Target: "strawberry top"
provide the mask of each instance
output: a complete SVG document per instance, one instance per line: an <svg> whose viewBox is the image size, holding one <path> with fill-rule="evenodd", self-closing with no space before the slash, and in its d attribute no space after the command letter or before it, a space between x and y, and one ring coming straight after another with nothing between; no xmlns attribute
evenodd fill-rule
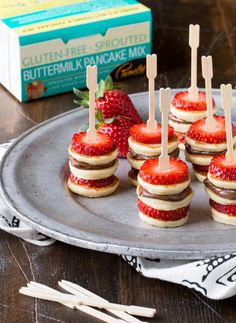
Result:
<svg viewBox="0 0 236 323"><path fill-rule="evenodd" d="M72 139L71 146L74 151L79 154L90 156L98 156L102 155L107 154L114 150L114 145L112 140L108 134L98 133L97 132L97 137L95 141L91 141L87 139L86 132L81 132L79 133L75 133Z"/></svg>
<svg viewBox="0 0 236 323"><path fill-rule="evenodd" d="M226 154L222 154L222 155L217 156L212 159L208 170L211 175L215 178L219 179L220 180L229 180L235 181L236 179L236 162L234 163L230 163L226 162L225 155Z"/></svg>
<svg viewBox="0 0 236 323"><path fill-rule="evenodd" d="M226 142L226 137L225 118L222 116L214 116L214 119L216 124L214 129L210 131L206 128L206 118L197 121L192 124L189 129L186 135L186 137L188 137L194 140L203 142L211 144L218 144ZM236 134L236 129L234 125L232 123L232 128L233 136L235 136Z"/></svg>
<svg viewBox="0 0 236 323"><path fill-rule="evenodd" d="M188 95L188 91L181 91L183 92L178 92L175 96L172 102L172 104L176 109L188 111L205 111L206 109L206 96L205 92L199 91L199 94L198 101L193 101L189 99ZM213 99L213 108L215 105L215 103Z"/></svg>
<svg viewBox="0 0 236 323"><path fill-rule="evenodd" d="M187 181L189 178L188 166L187 165L184 161L173 158L171 158L170 161L170 165L169 169L165 171L161 171L158 166L159 160L160 159L156 159L148 160L141 166L139 173L140 178L144 181L151 184L158 185L168 185L181 183Z"/></svg>
<svg viewBox="0 0 236 323"><path fill-rule="evenodd" d="M147 144L160 144L161 142L161 124L158 123L157 126L156 130L153 132L149 132L147 128L147 124L145 123L140 123L142 124L137 124L131 127L130 130L130 134L133 139L137 142ZM168 140L170 140L174 134L174 129L170 126L168 126Z"/></svg>

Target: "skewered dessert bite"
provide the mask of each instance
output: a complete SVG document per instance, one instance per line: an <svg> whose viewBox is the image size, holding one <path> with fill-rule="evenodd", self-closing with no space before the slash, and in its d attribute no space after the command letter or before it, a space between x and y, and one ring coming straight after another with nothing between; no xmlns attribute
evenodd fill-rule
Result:
<svg viewBox="0 0 236 323"><path fill-rule="evenodd" d="M69 150L69 166L71 174L68 180L68 186L71 191L77 194L88 197L99 197L109 195L115 191L119 184L119 180L114 174L118 165L117 155L118 157L118 151L109 135L98 133L96 139L92 141L88 140L86 131L74 134Z"/></svg>
<svg viewBox="0 0 236 323"><path fill-rule="evenodd" d="M129 150L127 158L132 168L131 169L128 174L129 181L134 185L137 186L138 184L137 178L140 168L146 160L152 159L156 159L161 153L161 124L157 123L154 131L150 132L147 128L147 124L141 124L135 125L130 128L129 146ZM168 126L168 154L172 157L178 157L179 153L178 143L178 137L174 133L173 127Z"/></svg>
<svg viewBox="0 0 236 323"><path fill-rule="evenodd" d="M139 186L137 188L139 214L142 220L152 225L160 227L174 227L182 225L188 220L188 212L193 193L190 187L190 177L187 164L179 159L171 158L168 154L168 115L170 107L170 88L160 90L160 107L162 114L162 128L161 149L161 153L158 159L153 159L145 161L141 167L139 172L138 179Z"/></svg>
<svg viewBox="0 0 236 323"><path fill-rule="evenodd" d="M221 84L221 97L222 105L225 111L226 131L227 149L226 153L219 156L214 157L210 163L207 178L204 182L206 191L210 198L209 202L211 207L212 215L215 221L225 223L225 224L236 225L236 157L233 145L233 133L231 123L232 95L232 84L226 84L228 85Z"/></svg>
<svg viewBox="0 0 236 323"><path fill-rule="evenodd" d="M118 165L117 157L118 155L118 150L113 143L111 137L107 134L97 132L95 125L95 93L97 82L97 66L87 66L87 86L89 89L89 128L86 132L82 132L74 134L69 150L69 160L70 176L68 180L68 188L73 192L80 195L88 197L98 197L110 195L115 191L119 184L119 180L114 174Z"/></svg>
<svg viewBox="0 0 236 323"><path fill-rule="evenodd" d="M192 124L193 123L207 116L206 96L205 92L199 91L198 96L196 100L190 99L187 91L183 91L176 94L172 102L171 109L170 107L169 124L175 129L175 133L178 137L180 142L179 148L183 150L186 148L184 146L185 142L185 135L189 129ZM214 100L212 101L214 114L216 111L216 106Z"/></svg>
<svg viewBox="0 0 236 323"><path fill-rule="evenodd" d="M225 118L222 116L214 116L213 119L214 123L214 127L209 129L207 126L207 119L205 118L198 121L192 124L186 135L185 154L186 160L192 163L194 173L197 179L201 182L207 177L208 168L211 161L213 157L220 155L226 152L227 145L226 140L226 135ZM236 144L236 129L232 123L233 143Z"/></svg>
<svg viewBox="0 0 236 323"><path fill-rule="evenodd" d="M191 85L188 91L183 91L179 92L175 95L170 109L169 124L174 128L176 135L178 135L180 143L179 147L184 150L185 148L185 134L189 129L192 123L203 118L207 116L206 96L205 92L199 90L197 86L197 49L199 46L199 33L200 29L199 25L189 25L189 45L191 48ZM212 102L213 108L213 112L215 112L216 108L214 100Z"/></svg>

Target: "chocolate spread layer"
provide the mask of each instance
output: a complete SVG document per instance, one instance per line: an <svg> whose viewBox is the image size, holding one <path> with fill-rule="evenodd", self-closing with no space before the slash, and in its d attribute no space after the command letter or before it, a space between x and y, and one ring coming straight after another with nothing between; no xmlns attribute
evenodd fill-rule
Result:
<svg viewBox="0 0 236 323"><path fill-rule="evenodd" d="M169 119L177 123L182 124L192 124L192 123L178 118L172 114L170 114L169 117Z"/></svg>
<svg viewBox="0 0 236 323"><path fill-rule="evenodd" d="M236 189L225 189L217 187L210 182L208 178L207 177L204 181L204 183L206 187L217 195L223 198L230 200L236 200Z"/></svg>
<svg viewBox="0 0 236 323"><path fill-rule="evenodd" d="M132 168L131 169L128 173L128 175L131 179L136 180L137 180L137 175L138 177L139 170Z"/></svg>
<svg viewBox="0 0 236 323"><path fill-rule="evenodd" d="M188 153L191 154L196 155L194 154L198 155L215 156L217 156L225 153L227 151L225 150L220 152L210 151L199 151L192 148L189 144L185 143L185 148Z"/></svg>
<svg viewBox="0 0 236 323"><path fill-rule="evenodd" d="M183 191L179 193L170 195L163 195L153 194L144 189L143 187L139 186L138 189L138 195L142 197L157 199L165 201L176 202L180 201L184 199L192 193L192 190L190 186L189 186Z"/></svg>
<svg viewBox="0 0 236 323"><path fill-rule="evenodd" d="M137 154L130 148L129 147L129 151L128 153L129 157L137 160L146 160L158 158L161 155L152 156L148 156L141 154ZM179 156L179 148L176 148L173 152L169 153L170 158L171 157L175 157L175 158Z"/></svg>
<svg viewBox="0 0 236 323"><path fill-rule="evenodd" d="M84 162L79 161L75 159L71 156L68 157L71 163L71 165L75 167L76 168L86 170L98 170L108 168L114 166L116 163L116 159L111 162L107 164L101 165L91 165Z"/></svg>

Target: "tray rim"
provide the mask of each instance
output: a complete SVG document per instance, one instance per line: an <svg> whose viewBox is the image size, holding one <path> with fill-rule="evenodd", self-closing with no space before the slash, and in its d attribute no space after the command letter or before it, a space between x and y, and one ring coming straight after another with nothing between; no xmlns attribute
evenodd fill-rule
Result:
<svg viewBox="0 0 236 323"><path fill-rule="evenodd" d="M157 258L158 257L169 259L199 259L212 256L212 253L208 253L200 250L181 250L181 257L176 251L161 249L163 250L158 250L155 248L146 248L128 247L123 244L118 244L116 238L112 244L110 237L109 245L107 242L90 241L92 240L73 236L69 236L58 231L52 229L31 219L19 211L4 188L3 179L0 175L0 193L5 203L14 214L27 224L31 226L35 229L57 240L80 247L99 251L118 254L122 254L130 256L140 256ZM53 117L45 121L34 126L19 136L7 149L0 163L0 174L2 174L5 162L12 149L27 136L36 130L61 118L80 111L86 111L86 108L76 108ZM138 97L147 94L147 91L129 94L130 97ZM221 249L215 249L213 253L222 255L228 253L229 250L225 251ZM175 88L171 91L181 91L186 90L186 88ZM101 235L97 235L94 233L90 233L90 238L98 236L101 237ZM220 90L218 89L213 89L213 93L217 93L219 96ZM236 251L231 246L230 251ZM232 91L236 94L236 89ZM83 230L78 230L78 232L82 231ZM116 250L119 249L119 252Z"/></svg>

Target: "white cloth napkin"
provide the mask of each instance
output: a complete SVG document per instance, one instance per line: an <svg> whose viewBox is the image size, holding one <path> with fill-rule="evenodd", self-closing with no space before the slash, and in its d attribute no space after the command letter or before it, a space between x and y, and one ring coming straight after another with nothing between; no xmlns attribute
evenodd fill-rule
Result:
<svg viewBox="0 0 236 323"><path fill-rule="evenodd" d="M151 259L129 256L122 256L125 261L145 277L159 279L183 285L202 293L206 297L217 300L231 297L236 295L236 252L229 255L219 256L215 256L209 259L196 261L170 260ZM0 197L0 229L12 234L36 245L43 246L48 246L54 243L56 241L36 231L14 216L4 204ZM10 143L0 145L0 160L10 144Z"/></svg>

